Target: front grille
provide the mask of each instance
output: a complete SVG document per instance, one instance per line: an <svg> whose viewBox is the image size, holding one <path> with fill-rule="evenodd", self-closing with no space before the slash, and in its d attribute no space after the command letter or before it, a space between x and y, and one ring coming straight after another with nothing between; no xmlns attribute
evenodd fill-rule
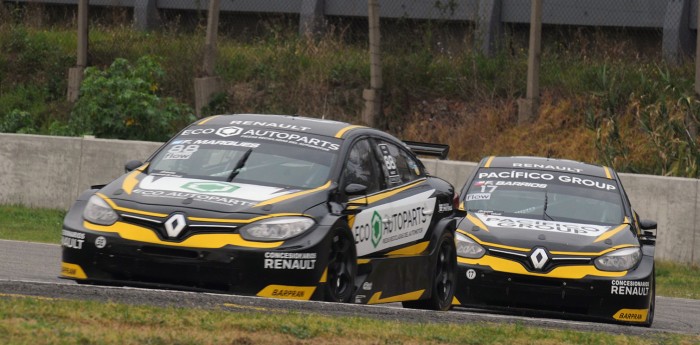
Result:
<svg viewBox="0 0 700 345"><path fill-rule="evenodd" d="M199 222L189 224L181 231L177 237L177 240L181 240L196 234L211 233L238 233L238 225L223 225L219 223L208 223ZM167 218L163 219L153 218L140 216L136 216L128 214L121 214L123 222L150 229L156 233L161 240L173 240L175 239L168 236L164 223Z"/></svg>
<svg viewBox="0 0 700 345"><path fill-rule="evenodd" d="M549 259L545 265L540 269L535 268L530 257L530 253L509 250L488 248L490 255L518 262L524 266L529 271L539 273L546 273L557 267L563 266L586 265L592 264L592 258L588 257L576 257L572 256L550 255Z"/></svg>

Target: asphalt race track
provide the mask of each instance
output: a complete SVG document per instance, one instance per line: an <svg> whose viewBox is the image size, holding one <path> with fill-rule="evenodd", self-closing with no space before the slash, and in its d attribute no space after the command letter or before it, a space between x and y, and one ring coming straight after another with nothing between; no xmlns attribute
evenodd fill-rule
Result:
<svg viewBox="0 0 700 345"><path fill-rule="evenodd" d="M657 296L655 320L651 328L624 326L592 322L557 319L558 315L534 315L523 316L479 310L458 308L449 312L438 312L404 309L397 303L386 305L359 305L270 299L223 294L131 288L88 286L57 278L60 267L60 245L0 240L0 297L11 295L28 295L67 299L100 300L124 303L205 308L217 308L231 311L252 310L275 313L302 312L341 316L358 316L423 323L429 322L452 323L487 322L516 323L561 329L602 331L619 334L637 335L660 332L700 334L700 300L692 300Z"/></svg>

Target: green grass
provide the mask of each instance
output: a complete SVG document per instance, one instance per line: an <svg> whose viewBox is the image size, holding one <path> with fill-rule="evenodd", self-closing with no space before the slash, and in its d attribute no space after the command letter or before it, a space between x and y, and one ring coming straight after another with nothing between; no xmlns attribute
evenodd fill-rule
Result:
<svg viewBox="0 0 700 345"><path fill-rule="evenodd" d="M108 302L62 300L12 295L0 295L0 337L6 345L21 344L190 344L196 345L217 344L249 345L256 344L332 344L336 345L389 344L663 344L687 344L700 342L700 335L656 334L641 336L630 336L605 333L547 329L513 324L478 323L458 324L423 324L355 317L335 317L280 311L260 311L238 306L207 310L201 309L126 305Z"/></svg>
<svg viewBox="0 0 700 345"><path fill-rule="evenodd" d="M0 239L7 239L36 242L55 243L60 243L60 237L61 227L65 211L44 209L34 209L21 206L0 206ZM656 261L657 295L671 297L700 299L700 266L684 265L670 262Z"/></svg>

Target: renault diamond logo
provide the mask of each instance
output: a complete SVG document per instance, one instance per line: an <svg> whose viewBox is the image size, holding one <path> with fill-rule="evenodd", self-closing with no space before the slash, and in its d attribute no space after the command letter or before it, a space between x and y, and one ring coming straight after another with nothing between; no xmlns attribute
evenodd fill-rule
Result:
<svg viewBox="0 0 700 345"><path fill-rule="evenodd" d="M168 236L172 238L177 237L180 233L186 226L186 222L185 218L183 214L175 214L166 221L164 225Z"/></svg>
<svg viewBox="0 0 700 345"><path fill-rule="evenodd" d="M545 265L548 262L549 258L547 251L543 248L537 248L530 254L530 259L535 269L541 270Z"/></svg>

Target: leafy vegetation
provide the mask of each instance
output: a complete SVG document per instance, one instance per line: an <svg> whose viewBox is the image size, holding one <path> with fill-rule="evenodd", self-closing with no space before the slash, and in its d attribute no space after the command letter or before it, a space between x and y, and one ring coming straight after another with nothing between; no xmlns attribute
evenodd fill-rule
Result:
<svg viewBox="0 0 700 345"><path fill-rule="evenodd" d="M542 53L540 115L532 124L517 125L517 100L525 95L527 33L519 27L508 27L502 47L492 57L475 50L470 23L417 22L401 19L383 22L382 45L384 118L378 125L402 139L450 143L450 159L477 161L485 155L534 155L560 157L610 165L619 171L699 178L698 119L699 104L693 90L694 65L691 59L677 66L661 60L661 33L653 31L583 28L545 28ZM193 77L200 76L204 33L201 15L188 22L178 16L168 18L159 32L141 32L130 29L130 17L118 11L97 13L91 23L89 64L81 100L75 104L66 103L66 71L74 64L76 40L72 15L38 24L33 13L22 6L7 5L0 19L0 131L8 132L74 135L92 133L98 136L128 139L162 140L186 122L194 102ZM295 19L271 16L256 22L255 31L238 31L223 26L219 40L216 72L224 81L224 89L204 111L205 115L224 112L249 112L300 114L361 124L362 90L369 85L369 63L366 40L366 23L331 21L323 38L298 36Z"/></svg>

